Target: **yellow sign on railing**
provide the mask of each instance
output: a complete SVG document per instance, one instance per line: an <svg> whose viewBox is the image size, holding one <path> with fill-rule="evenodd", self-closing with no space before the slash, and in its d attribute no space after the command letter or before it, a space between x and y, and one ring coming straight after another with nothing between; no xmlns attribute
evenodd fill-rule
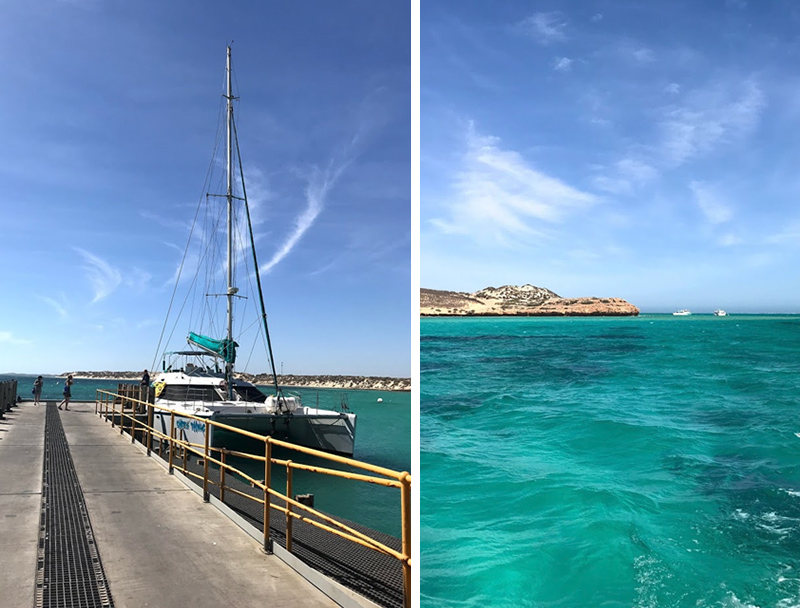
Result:
<svg viewBox="0 0 800 608"><path fill-rule="evenodd" d="M204 500L209 501L209 485L218 485L222 503L226 490L263 504L263 544L266 551L271 552L270 517L272 508L286 516L286 550L292 552L292 523L295 518L341 538L398 560L402 564L404 588L404 606L410 608L411 568L411 475L407 472L401 472L260 435L212 420L163 407L139 399L139 386L131 385L133 390L124 394L97 389L96 412L111 421L112 427L119 421L120 433L129 431L132 443L136 438L136 431L141 432L149 456L154 438L161 444L167 443L169 471L176 469L174 458L176 453L182 453L182 463L179 469L186 475L202 481ZM307 505L292 498L293 470L301 470L319 474L400 489L402 543L400 552ZM209 446L212 426L264 443L264 456ZM362 470L370 474L363 474L272 458L272 446L277 446ZM196 444L176 437L176 417L192 420L204 426L204 444ZM264 480L258 480L225 462L228 455L264 462ZM235 473L263 491L263 498L254 497L226 485L225 478L226 472ZM271 487L272 465L285 466L287 471L286 492L282 493ZM170 414L169 436L153 426L153 414L155 410ZM187 457L190 452L203 458L203 476L188 469ZM210 480L209 463L219 466L219 481ZM136 411L147 414L147 421L136 419ZM283 507L272 502L273 497L284 502ZM212 457L212 453L219 453L219 458Z"/></svg>

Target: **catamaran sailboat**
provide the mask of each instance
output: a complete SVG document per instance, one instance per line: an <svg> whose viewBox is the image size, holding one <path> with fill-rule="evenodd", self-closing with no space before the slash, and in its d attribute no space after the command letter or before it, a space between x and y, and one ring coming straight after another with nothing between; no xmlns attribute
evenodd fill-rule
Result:
<svg viewBox="0 0 800 608"><path fill-rule="evenodd" d="M238 138L235 131L231 70L231 48L227 47L226 71L227 193L219 197L226 199L227 233L226 287L224 293L204 293L205 298L223 298L227 301L225 338L217 339L195 332L188 333L189 350L165 353L161 371L154 376L155 404L175 412L175 426L180 438L202 445L206 423L180 415L186 414L277 438L308 447L346 455L353 455L356 429L356 415L347 411L328 410L303 406L298 396L285 396L278 384L267 324L249 209L245 192L241 159L238 163L241 196L234 195L234 145L238 156ZM267 351L273 382L269 396L250 383L235 377L234 370L238 344L234 339L234 301L243 298L234 284L234 266L243 263L242 248L234 245L236 235L244 234L243 230L235 232L234 219L244 213L254 269L248 273L257 285L253 298L258 304L257 317ZM168 435L170 427L170 411L154 410L154 425ZM219 275L219 267L211 259L212 273ZM210 424L212 444L216 444L214 426Z"/></svg>

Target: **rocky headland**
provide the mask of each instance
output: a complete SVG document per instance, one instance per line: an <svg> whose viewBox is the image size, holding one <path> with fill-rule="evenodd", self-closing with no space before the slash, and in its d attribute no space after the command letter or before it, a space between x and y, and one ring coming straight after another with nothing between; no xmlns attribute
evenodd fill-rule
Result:
<svg viewBox="0 0 800 608"><path fill-rule="evenodd" d="M637 307L620 298L600 298L596 297L576 298L563 298L547 289L527 284L522 286L489 287L473 293L459 292L425 289L420 289L420 316L636 316L640 313Z"/></svg>
<svg viewBox="0 0 800 608"><path fill-rule="evenodd" d="M410 378L401 378L366 376L318 375L278 375L278 385L306 388L328 388L352 390L404 391L411 391L411 383ZM76 371L60 374L65 377L70 373L76 378L103 380L123 380L127 381L140 380L142 376L142 371L101 371L97 372L85 371ZM258 385L268 385L273 384L273 376L269 374L259 374L235 373L236 377Z"/></svg>

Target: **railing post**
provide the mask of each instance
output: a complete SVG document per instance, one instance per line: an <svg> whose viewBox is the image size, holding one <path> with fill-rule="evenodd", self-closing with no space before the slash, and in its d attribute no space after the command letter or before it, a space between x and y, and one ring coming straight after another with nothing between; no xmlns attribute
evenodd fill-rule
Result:
<svg viewBox="0 0 800 608"><path fill-rule="evenodd" d="M286 517L286 550L291 553L292 549L292 532L293 528L292 505L288 500L286 503L287 510ZM286 494L287 498L291 499L293 490L293 473L292 462L290 459L287 463L287 475Z"/></svg>
<svg viewBox="0 0 800 608"><path fill-rule="evenodd" d="M410 563L411 555L411 478L409 473L403 472L401 478L401 507L402 529L402 552L404 557L403 564L404 606L404 608L410 608L411 604L411 567Z"/></svg>
<svg viewBox="0 0 800 608"><path fill-rule="evenodd" d="M225 493L225 485L226 463L226 450L222 448L221 453L221 462L222 464L220 468L220 500L224 505Z"/></svg>
<svg viewBox="0 0 800 608"><path fill-rule="evenodd" d="M147 437L146 442L147 448L147 455L151 457L152 445L152 437L153 415L153 406L150 404L148 404L147 430Z"/></svg>
<svg viewBox="0 0 800 608"><path fill-rule="evenodd" d="M208 503L209 499L208 483L209 481L208 476L209 462L208 464L209 454L210 427L207 419L205 422L204 451L204 464L203 487L203 500Z"/></svg>
<svg viewBox="0 0 800 608"><path fill-rule="evenodd" d="M135 443L136 418L136 404L134 404L132 408L131 417L131 427L130 431L131 435L131 443Z"/></svg>
<svg viewBox="0 0 800 608"><path fill-rule="evenodd" d="M175 415L174 411L170 411L170 427L169 450L168 462L169 464L168 469L170 474L174 474L173 466L173 462L174 446L173 442L175 435Z"/></svg>
<svg viewBox="0 0 800 608"><path fill-rule="evenodd" d="M272 554L272 545L270 525L270 513L271 509L270 505L271 499L269 491L271 484L271 470L272 448L270 437L265 437L265 472L264 507L263 520L264 524L263 537L263 546L266 553Z"/></svg>

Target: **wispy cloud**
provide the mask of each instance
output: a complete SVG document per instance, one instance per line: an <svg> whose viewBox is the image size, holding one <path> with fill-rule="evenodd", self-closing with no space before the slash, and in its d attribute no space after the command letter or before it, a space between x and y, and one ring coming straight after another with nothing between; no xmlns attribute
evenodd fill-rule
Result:
<svg viewBox="0 0 800 608"><path fill-rule="evenodd" d="M567 22L561 13L555 12L538 12L526 18L519 24L523 31L530 36L538 43L544 45L565 41L567 38L565 32Z"/></svg>
<svg viewBox="0 0 800 608"><path fill-rule="evenodd" d="M93 287L94 293L92 303L95 303L109 296L122 282L122 275L120 271L101 258L81 248L75 247L74 249L83 257L85 263L83 267L87 274L89 280Z"/></svg>
<svg viewBox="0 0 800 608"><path fill-rule="evenodd" d="M59 302L53 298L46 296L38 296L42 301L53 307L61 319L65 319L69 317L66 307Z"/></svg>
<svg viewBox="0 0 800 608"><path fill-rule="evenodd" d="M642 45L630 42L624 42L618 47L618 51L624 60L630 63L639 64L649 64L655 61L656 57L653 50Z"/></svg>
<svg viewBox="0 0 800 608"><path fill-rule="evenodd" d="M496 92L502 90L494 80L474 67L470 62L466 60L462 51L461 47L448 43L439 32L433 32L432 37L438 44L439 50L443 57L454 67L470 79L473 84L479 88Z"/></svg>
<svg viewBox="0 0 800 608"><path fill-rule="evenodd" d="M133 267L123 274L123 283L126 287L130 287L138 291L140 291L150 284L153 277L153 275L148 271L138 267Z"/></svg>
<svg viewBox="0 0 800 608"><path fill-rule="evenodd" d="M269 261L260 267L260 272L267 273L290 253L303 236L313 224L325 205L329 192L334 186L349 163L349 159L339 163L332 161L324 171L315 167L305 191L307 206L296 220L293 231Z"/></svg>
<svg viewBox="0 0 800 608"><path fill-rule="evenodd" d="M571 70L574 60L567 57L560 57L555 60L554 65L554 70L564 72L568 72Z"/></svg>
<svg viewBox="0 0 800 608"><path fill-rule="evenodd" d="M766 242L773 245L780 244L800 244L800 220L787 224L783 229L776 233L767 237Z"/></svg>
<svg viewBox="0 0 800 608"><path fill-rule="evenodd" d="M733 216L733 212L731 208L721 200L720 195L711 187L701 182L694 181L690 183L690 188L694 194L696 203L708 222L712 224L719 224L729 222Z"/></svg>
<svg viewBox="0 0 800 608"><path fill-rule="evenodd" d="M541 227L558 224L574 211L596 204L597 198L593 195L576 189L531 167L517 151L501 149L499 138L478 135L471 123L467 135L467 147L462 166L453 178L453 201L447 206L451 216L447 219L437 218L431 221L441 232L462 234L478 237L489 235L501 241L507 236L532 235L542 236Z"/></svg>
<svg viewBox="0 0 800 608"><path fill-rule="evenodd" d="M325 167L314 167L310 173L305 189L306 206L296 219L292 230L270 259L259 267L259 273L267 273L288 256L315 222L324 209L331 191L356 159L373 133L383 128L389 118L385 96L388 90L384 87L377 87L356 107L356 127L352 136L344 145L331 156Z"/></svg>
<svg viewBox="0 0 800 608"><path fill-rule="evenodd" d="M588 89L580 98L580 103L583 108L581 115L591 123L605 128L611 126L612 124L608 117L611 112L611 105L607 99L606 93L593 89Z"/></svg>
<svg viewBox="0 0 800 608"><path fill-rule="evenodd" d="M176 283L179 279L184 280L194 277L201 261L201 257L199 253L191 251L186 251L185 247L181 247L173 243L164 241L164 245L178 252L179 256L179 262L175 265L175 269L171 276L162 284L161 288L170 288L175 287Z"/></svg>
<svg viewBox="0 0 800 608"><path fill-rule="evenodd" d="M141 210L139 213L141 217L149 222L154 223L174 231L187 232L191 229L191 221L171 219L161 214L153 213L146 210Z"/></svg>
<svg viewBox="0 0 800 608"><path fill-rule="evenodd" d="M251 220L254 227L266 221L268 217L268 203L272 198L272 193L267 176L264 171L255 166L246 166L244 169L244 178L246 186L248 204Z"/></svg>
<svg viewBox="0 0 800 608"><path fill-rule="evenodd" d="M630 194L637 188L664 173L701 157L713 154L721 147L741 141L755 130L766 102L760 87L750 79L743 83L717 81L706 87L694 90L681 97L682 104L670 103L657 110L656 134L652 141L642 141L622 153L624 158L611 164L594 168L599 173L593 180L594 187L615 194ZM716 224L726 220L725 213L713 204L705 187L698 183L695 193L698 203L709 221ZM665 92L676 94L681 91L679 85L671 83Z"/></svg>
<svg viewBox="0 0 800 608"><path fill-rule="evenodd" d="M730 247L740 245L744 243L743 239L737 235L733 234L725 234L718 239L718 244L724 247Z"/></svg>
<svg viewBox="0 0 800 608"><path fill-rule="evenodd" d="M352 146L359 136L356 136L341 159L331 159L326 169L314 168L305 190L306 206L302 213L295 221L293 230L268 262L260 266L259 271L263 273L267 273L287 256L311 227L324 208L328 195L352 160Z"/></svg>
<svg viewBox="0 0 800 608"><path fill-rule="evenodd" d="M626 157L610 166L599 167L602 173L592 180L595 187L606 192L617 194L631 193L637 187L657 177L658 170L641 157Z"/></svg>
<svg viewBox="0 0 800 608"><path fill-rule="evenodd" d="M15 337L11 332L7 331L0 331L0 344L20 345L29 344L31 341L20 338Z"/></svg>
<svg viewBox="0 0 800 608"><path fill-rule="evenodd" d="M750 80L738 86L738 91L719 84L706 89L696 91L688 97L686 104L667 108L660 123L661 137L660 149L666 162L676 166L702 154L708 153L716 146L749 134L757 125L760 115L766 104L765 97L760 87L754 81Z"/></svg>

